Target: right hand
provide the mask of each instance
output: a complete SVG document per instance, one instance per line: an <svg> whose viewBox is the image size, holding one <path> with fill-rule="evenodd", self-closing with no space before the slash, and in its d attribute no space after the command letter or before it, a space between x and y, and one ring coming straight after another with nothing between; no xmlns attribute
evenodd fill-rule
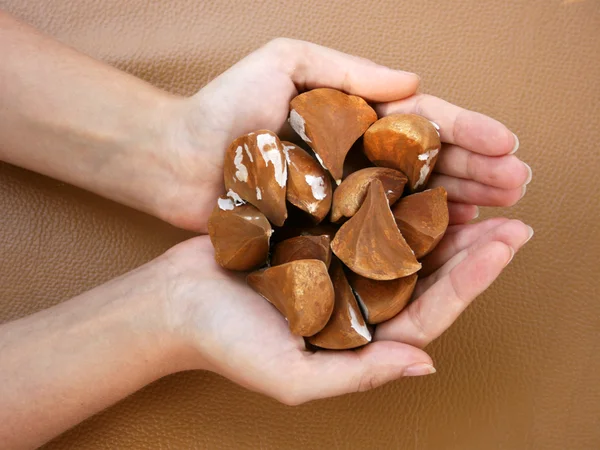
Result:
<svg viewBox="0 0 600 450"><path fill-rule="evenodd" d="M508 154L515 148L516 138L502 123L481 114L466 110L430 95L416 94L420 79L413 73L390 69L368 60L306 42L287 39L276 39L246 57L212 81L191 98L175 100L177 105L170 119L170 146L164 155L173 172L171 181L160 190L166 199L160 217L179 227L206 232L208 218L218 196L223 193L223 155L233 140L248 132L266 128L279 134L286 125L290 100L301 92L318 87L330 87L361 96L374 103L380 117L397 112L420 114L439 124L443 147L430 182L431 186L443 185L448 192L451 223L464 223L476 217L478 206L508 206L517 202L525 192L525 185L530 179L530 169L515 156Z"/></svg>

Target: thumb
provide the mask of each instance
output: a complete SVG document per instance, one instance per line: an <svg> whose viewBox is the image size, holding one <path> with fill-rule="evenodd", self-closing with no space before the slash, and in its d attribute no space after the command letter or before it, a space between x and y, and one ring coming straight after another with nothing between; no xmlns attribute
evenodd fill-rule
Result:
<svg viewBox="0 0 600 450"><path fill-rule="evenodd" d="M404 376L417 376L431 374L435 372L431 359L424 351L403 343L388 341L375 342L360 350L339 352L319 351L309 357L305 373L301 377L303 381L303 391L297 392L299 403L316 399L336 396L348 393L365 391L375 388Z"/></svg>
<svg viewBox="0 0 600 450"><path fill-rule="evenodd" d="M350 94L357 95L374 102L387 102L408 97L416 92L420 79L416 74L393 69L377 64L372 61L308 42L284 38L278 38L266 45L264 49L269 52L278 60L280 66L287 72L299 91L323 87L328 87L338 89Z"/></svg>

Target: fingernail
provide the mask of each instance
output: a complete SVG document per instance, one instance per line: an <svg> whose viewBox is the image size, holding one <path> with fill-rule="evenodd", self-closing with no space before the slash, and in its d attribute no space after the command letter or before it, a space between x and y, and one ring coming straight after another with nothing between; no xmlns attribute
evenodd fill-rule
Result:
<svg viewBox="0 0 600 450"><path fill-rule="evenodd" d="M526 185L523 185L522 189L522 193L520 199L523 198L526 192L526 186L528 185L524 184Z"/></svg>
<svg viewBox="0 0 600 450"><path fill-rule="evenodd" d="M515 254L515 250L511 247L510 248L511 254L507 262L505 264L505 268L513 259Z"/></svg>
<svg viewBox="0 0 600 450"><path fill-rule="evenodd" d="M480 214L480 210L479 207L476 206L476 210L475 214L472 219L473 220L478 218Z"/></svg>
<svg viewBox="0 0 600 450"><path fill-rule="evenodd" d="M436 372L436 369L430 364L424 363L420 363L409 366L404 370L403 375L408 377L415 376L422 376L432 374Z"/></svg>
<svg viewBox="0 0 600 450"><path fill-rule="evenodd" d="M528 237L524 243L525 245L533 237L534 233L534 231L532 227L528 225L529 233Z"/></svg>
<svg viewBox="0 0 600 450"><path fill-rule="evenodd" d="M532 170L530 166L526 163L523 162L523 163L528 171L528 176L526 181L525 182L526 185L530 183L532 179Z"/></svg>
<svg viewBox="0 0 600 450"><path fill-rule="evenodd" d="M515 143L513 148L509 154L513 154L517 152L518 149L520 144L519 141L518 137L513 132L514 140L515 138Z"/></svg>

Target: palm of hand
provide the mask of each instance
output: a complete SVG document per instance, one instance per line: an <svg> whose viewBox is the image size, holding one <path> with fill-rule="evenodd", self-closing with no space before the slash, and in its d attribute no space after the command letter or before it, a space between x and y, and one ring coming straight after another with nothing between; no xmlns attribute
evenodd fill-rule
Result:
<svg viewBox="0 0 600 450"><path fill-rule="evenodd" d="M425 276L418 281L413 302L393 319L377 326L374 342L361 349L337 352L323 351L313 352L306 350L303 339L290 333L285 320L275 308L246 285L243 274L225 271L215 263L212 246L208 237L199 237L183 243L170 251L169 256L180 273L170 295L184 312L185 333L202 356L202 367L220 374L245 387L271 396L287 404L298 404L310 400L369 389L399 377L431 373L431 358L421 349L447 329L472 300L490 285L513 256L513 249L518 250L530 237L528 228L518 221L503 219L494 219L471 226L455 226L424 263Z"/></svg>
<svg viewBox="0 0 600 450"><path fill-rule="evenodd" d="M195 248L198 260L195 266L203 269L183 285L194 286L202 279L204 301L199 301L183 289L184 305L193 311L189 318L191 336L211 369L245 386L292 404L373 387L404 375L431 373L431 359L421 349L447 329L472 300L490 285L519 248L531 237L532 230L519 221L493 219L475 224L461 225L474 217L476 205L505 206L515 203L522 195L531 172L516 157L508 155L515 143L515 138L503 125L483 115L462 109L431 96L414 94L418 80L409 74L393 71L363 60L306 43L284 40L266 46L241 61L208 85L189 101L187 123L195 144L182 150L181 158L192 182L177 191L186 211L177 225L203 230L206 224L194 217L208 217L216 199L222 192L222 168L223 152L231 141L242 134L259 129L281 130L286 121L290 99L303 89L325 86L341 89L379 103L377 109L380 116L396 112L414 112L425 116L440 125L444 146L430 184L444 186L448 192L451 226L439 246L423 263L425 276L419 280L412 304L395 318L378 326L373 343L357 351L311 353L305 349L303 340L290 334L285 321L275 309L248 287L239 275L225 272L214 264L212 249L207 238L197 238L181 245ZM195 175L202 172L208 174L200 182ZM199 204L200 211L190 210L190 204ZM199 171L199 164L212 169Z"/></svg>

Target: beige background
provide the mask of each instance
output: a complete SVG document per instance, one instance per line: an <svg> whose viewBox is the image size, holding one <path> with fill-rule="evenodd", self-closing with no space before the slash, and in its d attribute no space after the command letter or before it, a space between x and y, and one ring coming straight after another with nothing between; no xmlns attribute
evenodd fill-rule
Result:
<svg viewBox="0 0 600 450"><path fill-rule="evenodd" d="M600 118L600 1L594 0L475 1L292 1L104 0L0 0L0 6L81 50L172 91L189 95L251 50L277 36L302 38L422 74L424 90L503 120L521 139L519 155L533 167L534 178L523 201L510 210L486 210L484 215L501 214L522 219L533 226L537 234L493 287L472 306L448 333L429 347L439 372L432 377L399 381L369 393L351 395L292 408L247 391L209 373L184 373L161 380L58 438L47 448L286 448L309 449L343 448L460 449L600 449L600 356L596 348L600 342ZM0 321L12 319L59 302L141 264L189 235L144 215L56 181L0 163Z"/></svg>

